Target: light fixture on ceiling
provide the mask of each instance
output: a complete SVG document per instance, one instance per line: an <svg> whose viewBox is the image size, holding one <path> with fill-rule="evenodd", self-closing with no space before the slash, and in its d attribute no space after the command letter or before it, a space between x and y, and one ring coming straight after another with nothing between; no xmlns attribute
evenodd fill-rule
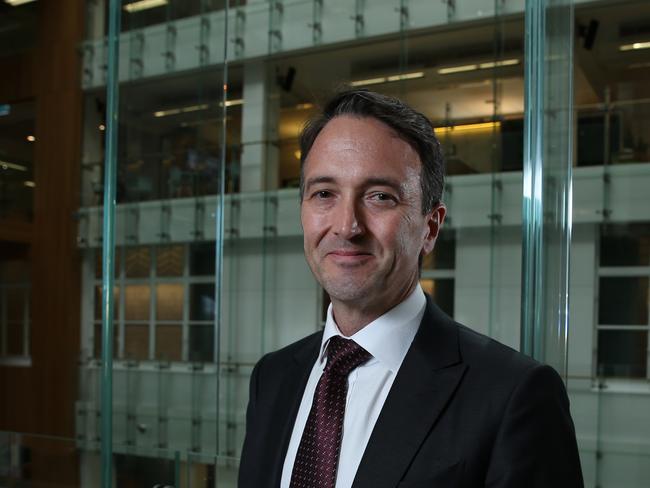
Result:
<svg viewBox="0 0 650 488"><path fill-rule="evenodd" d="M362 86L366 86L385 83L392 82L416 79L422 78L426 75L421 71L416 72L406 73L385 76L372 78L361 80L353 81L348 84L353 87Z"/></svg>
<svg viewBox="0 0 650 488"><path fill-rule="evenodd" d="M18 171L22 171L25 172L29 169L25 166L0 160L0 169L4 170L8 170L10 169Z"/></svg>
<svg viewBox="0 0 650 488"><path fill-rule="evenodd" d="M106 128L104 124L100 124L98 127L99 130L101 131L105 131Z"/></svg>
<svg viewBox="0 0 650 488"><path fill-rule="evenodd" d="M199 104L182 107L174 108L164 110L154 111L153 116L158 118L163 117L194 112L209 109L211 105L207 104ZM243 104L243 99L232 99L225 102L226 107L238 106ZM218 106L221 107L223 106L223 102L219 102Z"/></svg>
<svg viewBox="0 0 650 488"><path fill-rule="evenodd" d="M514 58L511 59L499 60L480 63L461 65L439 68L437 72L442 75L474 71L484 69L492 69L500 67L514 66L519 64L521 60Z"/></svg>
<svg viewBox="0 0 650 488"><path fill-rule="evenodd" d="M146 10L162 6L168 4L168 0L140 0L124 5L123 9L130 13Z"/></svg>
<svg viewBox="0 0 650 488"><path fill-rule="evenodd" d="M12 6L17 6L33 2L37 0L5 0L5 4L6 3Z"/></svg>
<svg viewBox="0 0 650 488"><path fill-rule="evenodd" d="M35 136L33 135L28 135L26 138L27 141L30 142L35 142L36 140Z"/></svg>
<svg viewBox="0 0 650 488"><path fill-rule="evenodd" d="M645 49L649 49L650 47L650 41L645 41L643 42L637 42L629 44L624 44L619 47L620 52L621 51L628 51Z"/></svg>
<svg viewBox="0 0 650 488"><path fill-rule="evenodd" d="M478 123L462 124L451 126L436 127L434 131L438 134L443 133L443 134L460 132L467 131L477 131L486 130L499 129L501 124L500 121L495 121L493 122L486 122Z"/></svg>
<svg viewBox="0 0 650 488"><path fill-rule="evenodd" d="M35 188L36 185L34 181L27 180L25 181L24 182L24 186L32 188Z"/></svg>

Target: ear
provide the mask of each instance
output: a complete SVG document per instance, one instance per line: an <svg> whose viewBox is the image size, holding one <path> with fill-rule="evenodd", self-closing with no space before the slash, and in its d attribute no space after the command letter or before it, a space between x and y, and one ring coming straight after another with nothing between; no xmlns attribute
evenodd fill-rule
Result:
<svg viewBox="0 0 650 488"><path fill-rule="evenodd" d="M425 256L431 252L434 249L435 243L441 229L446 213L446 206L441 202L428 214L425 216L426 222L426 226L423 245L422 248L421 255Z"/></svg>

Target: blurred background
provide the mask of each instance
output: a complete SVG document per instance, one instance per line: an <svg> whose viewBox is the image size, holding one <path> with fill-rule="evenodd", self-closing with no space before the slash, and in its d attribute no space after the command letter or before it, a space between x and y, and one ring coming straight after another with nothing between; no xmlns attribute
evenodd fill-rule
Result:
<svg viewBox="0 0 650 488"><path fill-rule="evenodd" d="M0 486L101 487L101 418L107 401L113 409L112 471L115 487L233 487L243 438L250 372L259 357L323 327L328 299L304 262L299 214L299 131L321 102L338 86L361 86L401 98L432 119L446 155L448 176L445 198L450 214L434 253L424 263L421 285L457 321L519 349L524 285L522 219L525 131L525 0L123 0L120 5L119 80L108 80L107 0L0 0ZM556 112L545 111L545 125L570 142L564 183L573 188L572 214L563 231L570 236L568 337L561 337L562 368L571 399L586 487L650 487L650 4L647 0L567 1L569 30L556 32L553 41L570 61L564 95L570 102L570 124L564 126ZM107 87L119 84L116 206L115 245L113 395L101 396L102 277L103 208ZM543 275L548 290L559 277L552 270ZM562 182L549 179L549 191Z"/></svg>

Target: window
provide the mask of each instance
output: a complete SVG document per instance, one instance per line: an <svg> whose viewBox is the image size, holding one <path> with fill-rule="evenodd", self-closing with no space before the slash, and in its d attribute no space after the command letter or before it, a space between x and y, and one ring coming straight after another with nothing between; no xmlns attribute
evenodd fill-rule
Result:
<svg viewBox="0 0 650 488"><path fill-rule="evenodd" d="M30 308L31 294L29 258L29 249L28 245L3 242L0 246L0 305L0 362L4 364L30 365Z"/></svg>
<svg viewBox="0 0 650 488"><path fill-rule="evenodd" d="M114 316L115 332L114 353L116 359L136 360L184 361L213 362L215 298L214 274L215 270L215 252L214 241L195 244L181 244L154 246L133 246L116 249L116 258L114 301ZM95 280L93 350L95 358L101 356L101 253L97 250Z"/></svg>
<svg viewBox="0 0 650 488"><path fill-rule="evenodd" d="M610 225L602 225L600 241L600 264L598 274L598 353L597 372L599 376L627 378L648 378L650 370L648 363L649 359L650 301L649 287L650 279L650 224L646 223Z"/></svg>
<svg viewBox="0 0 650 488"><path fill-rule="evenodd" d="M455 234L453 230L445 230L440 233L433 251L423 259L421 273L420 283L424 291L432 297L437 305L446 313L453 317L454 311L455 265L455 253L456 245Z"/></svg>

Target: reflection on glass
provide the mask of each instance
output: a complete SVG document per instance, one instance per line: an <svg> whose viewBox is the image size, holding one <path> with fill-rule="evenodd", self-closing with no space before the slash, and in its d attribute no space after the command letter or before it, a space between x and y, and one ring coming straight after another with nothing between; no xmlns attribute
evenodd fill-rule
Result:
<svg viewBox="0 0 650 488"><path fill-rule="evenodd" d="M159 246L156 250L156 272L157 276L166 277L174 277L183 275L184 256L184 247L181 245L173 245L171 246Z"/></svg>
<svg viewBox="0 0 650 488"><path fill-rule="evenodd" d="M124 316L126 320L149 320L150 290L149 285L127 285L125 288L125 312Z"/></svg>
<svg viewBox="0 0 650 488"><path fill-rule="evenodd" d="M156 325L156 334L155 359L163 361L180 361L182 358L182 328L180 324L174 325L170 325L166 324L162 325Z"/></svg>
<svg viewBox="0 0 650 488"><path fill-rule="evenodd" d="M454 310L454 279L421 279L420 282L423 291L431 296L436 304L446 313L453 318Z"/></svg>
<svg viewBox="0 0 650 488"><path fill-rule="evenodd" d="M650 224L646 223L630 223L628 224L612 224L603 226L601 231L600 252L600 262L601 266L646 266L650 265Z"/></svg>
<svg viewBox="0 0 650 488"><path fill-rule="evenodd" d="M599 324L606 325L648 325L648 277L601 277L599 295Z"/></svg>
<svg viewBox="0 0 650 488"><path fill-rule="evenodd" d="M94 320L102 320L102 286L95 286L94 314ZM114 288L113 303L113 314L114 320L117 320L119 316L118 313L120 290L119 292L119 287L115 286Z"/></svg>
<svg viewBox="0 0 650 488"><path fill-rule="evenodd" d="M215 285L210 283L203 283L199 284L190 284L190 320L211 320L214 318L215 308Z"/></svg>
<svg viewBox="0 0 650 488"><path fill-rule="evenodd" d="M33 221L33 201L36 188L34 170L34 147L36 143L35 134L35 105L33 101L19 103L3 104L0 118L0 220L26 222Z"/></svg>
<svg viewBox="0 0 650 488"><path fill-rule="evenodd" d="M598 334L598 374L602 376L608 376L638 378L646 378L647 366L647 348L648 332L633 330L600 330Z"/></svg>
<svg viewBox="0 0 650 488"><path fill-rule="evenodd" d="M125 273L127 278L141 278L148 277L150 273L150 253L151 255L150 247L146 246L140 247L130 247L125 249Z"/></svg>
<svg viewBox="0 0 650 488"><path fill-rule="evenodd" d="M209 362L213 361L214 329L212 325L191 325L189 329L189 360L199 362Z"/></svg>
<svg viewBox="0 0 650 488"><path fill-rule="evenodd" d="M149 358L149 336L148 325L144 324L129 324L125 324L124 339L124 355L125 359L141 360L145 360Z"/></svg>
<svg viewBox="0 0 650 488"><path fill-rule="evenodd" d="M215 260L216 250L214 241L207 241L209 242L195 243L191 244L190 249L190 274L193 276L210 276L215 274Z"/></svg>
<svg viewBox="0 0 650 488"><path fill-rule="evenodd" d="M102 250L98 248L95 252L95 279L102 279ZM115 277L119 276L120 265L121 257L121 253L119 248L115 248L114 259L114 267Z"/></svg>
<svg viewBox="0 0 650 488"><path fill-rule="evenodd" d="M93 352L95 358L102 358L102 326L101 322L99 322L94 324L94 331ZM118 355L118 345L119 327L115 323L113 333L114 331L113 355L116 359Z"/></svg>
<svg viewBox="0 0 650 488"><path fill-rule="evenodd" d="M156 286L156 320L182 320L183 312L183 284L160 284Z"/></svg>

